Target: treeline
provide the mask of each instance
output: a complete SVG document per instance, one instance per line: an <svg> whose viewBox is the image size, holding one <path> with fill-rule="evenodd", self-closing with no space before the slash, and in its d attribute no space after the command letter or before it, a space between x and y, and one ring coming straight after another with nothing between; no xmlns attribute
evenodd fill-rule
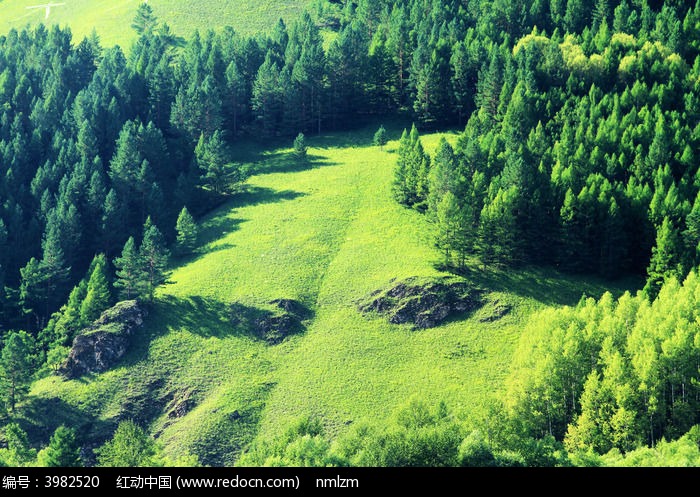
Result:
<svg viewBox="0 0 700 497"><path fill-rule="evenodd" d="M196 456L186 455L176 459L171 459L164 454L162 446L148 435L143 429L132 421L127 420L119 423L112 437L100 446L91 451L82 448L79 434L75 429L60 425L52 435L47 446L38 451L30 445L27 434L18 423L12 422L4 426L3 431L5 446L0 449L0 466L9 467L75 467L88 466L111 467L194 467L199 465Z"/></svg>
<svg viewBox="0 0 700 497"><path fill-rule="evenodd" d="M542 440L549 436L563 443L568 452L579 456L627 453L648 446L652 447L662 440L670 441L678 439L700 423L700 370L700 334L698 329L700 279L694 270L681 285L674 279L667 281L653 304L643 295L632 296L628 293L616 300L608 293L599 300L584 299L575 307L544 311L532 319L524 331L507 384L506 409L519 436Z"/></svg>
<svg viewBox="0 0 700 497"><path fill-rule="evenodd" d="M535 2L528 18L531 27L524 36L491 38L486 18L467 32L463 48L481 62L476 85L475 108L455 146L443 142L432 159L421 150L415 130L401 139L394 192L398 201L428 213L436 223L438 245L450 265L461 267L469 255L477 254L486 262L552 264L565 270L614 277L631 273L648 275L648 294L655 295L665 278L673 275L681 277L698 264L700 206L697 155L700 137L698 114L700 64L697 39L700 7L666 1L652 8L647 2L568 2L563 18L556 13L557 2ZM508 2L513 10L526 3ZM583 17L574 22L574 11Z"/></svg>
<svg viewBox="0 0 700 497"><path fill-rule="evenodd" d="M464 419L452 412L443 401L434 407L416 397L398 408L388 420L359 420L346 432L333 440L328 435L320 418L302 417L281 436L271 440L257 441L242 454L237 462L237 466L346 467L531 467L612 466L666 466L693 467L700 464L700 426L694 426L677 439L668 441L662 438L654 447L647 447L642 444L624 453L615 447L604 454L578 449L572 452L567 451L562 442L549 435L537 438L524 433L519 426L519 419L506 415L496 407L485 420Z"/></svg>

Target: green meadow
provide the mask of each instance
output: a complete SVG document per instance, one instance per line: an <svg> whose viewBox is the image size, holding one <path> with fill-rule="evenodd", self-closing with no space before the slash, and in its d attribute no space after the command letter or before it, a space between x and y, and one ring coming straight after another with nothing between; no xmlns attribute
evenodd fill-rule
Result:
<svg viewBox="0 0 700 497"><path fill-rule="evenodd" d="M26 9L35 6L45 5L49 2L34 0L1 0L0 5L0 35L12 29L43 23L70 27L77 41L91 33L95 28L104 47L117 44L127 49L137 36L130 26L130 22L142 0L57 0L50 3L63 4L51 8L47 20L45 8ZM290 21L296 18L307 4L307 0L238 0L234 2L218 2L210 0L148 0L159 21L168 23L176 34L188 38L195 30L204 31L229 25L238 31L249 35L268 30L281 18Z"/></svg>
<svg viewBox="0 0 700 497"><path fill-rule="evenodd" d="M407 325L393 325L380 316L364 315L357 310L358 302L374 291L406 278L439 276L440 254L434 248L425 216L397 205L390 194L397 141L383 148L369 146L373 129L352 133L310 138L309 161L298 163L287 148L244 153L255 173L242 192L201 221L200 246L195 257L177 262L168 284L162 288L137 344L119 366L105 373L67 382L53 375L34 383L24 412L28 426L51 410L54 424L68 422L97 438L108 438L118 420L135 419L148 426L172 456L193 452L206 464L232 464L239 453L256 438L270 439L284 432L291 423L308 414L320 416L330 436L337 436L363 418L380 421L413 396L434 403L444 399L459 417L479 416L490 397L501 390L522 325L532 311L548 305L575 304L584 290L589 296L603 293L603 283L567 277L546 270L503 271L474 263L466 277L476 286L488 290L486 307L433 329L416 331ZM269 345L232 320L232 304L257 309L271 309L270 301L281 298L298 300L312 312L303 331L276 345ZM496 303L510 305L513 311L498 321L482 322ZM427 151L433 152L442 134L424 136ZM392 138L398 138L399 129L392 129Z"/></svg>

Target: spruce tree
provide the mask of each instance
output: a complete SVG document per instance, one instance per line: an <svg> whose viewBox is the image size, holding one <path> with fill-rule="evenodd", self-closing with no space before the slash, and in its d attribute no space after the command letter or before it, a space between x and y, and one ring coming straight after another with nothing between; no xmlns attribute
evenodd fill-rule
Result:
<svg viewBox="0 0 700 497"><path fill-rule="evenodd" d="M647 272L648 276L647 284L644 289L645 293L652 299L656 297L662 285L667 278L674 277L679 278L683 275L683 270L679 255L679 251L681 246L680 235L674 227L672 222L669 218L665 217L657 232L656 245L652 250L652 255Z"/></svg>
<svg viewBox="0 0 700 497"><path fill-rule="evenodd" d="M221 133L217 129L209 139L202 133L195 149L195 158L200 171L200 176L203 182L212 188L215 193L224 193L228 186L228 176L226 167L225 148Z"/></svg>

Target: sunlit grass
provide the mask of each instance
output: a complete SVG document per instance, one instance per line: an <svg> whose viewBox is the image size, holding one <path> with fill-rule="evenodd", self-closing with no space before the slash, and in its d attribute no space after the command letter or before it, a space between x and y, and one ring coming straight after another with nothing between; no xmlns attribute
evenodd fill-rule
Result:
<svg viewBox="0 0 700 497"><path fill-rule="evenodd" d="M357 312L357 302L375 290L390 286L393 281L415 276L438 276L439 255L433 245L426 216L395 204L390 193L397 142L390 142L383 150L369 145L376 125L357 132L310 138L309 161L300 163L292 158L289 149L260 151L251 146L240 150L256 172L247 185L247 191L202 220L199 253L173 270L169 285L164 286L136 346L119 366L104 374L68 382L51 377L35 383L27 409L53 405L59 412L52 419L79 424L90 434L105 435L117 420L132 417L149 426L170 453L194 452L209 464L229 464L255 437L272 438L301 415L319 414L332 435L338 435L359 419L381 420L412 395L434 401L445 399L459 416L477 416L490 395L501 390L522 324L532 311L547 305L574 303L583 291L591 295L603 293L603 282L564 277L551 270L504 271L473 264L467 277L476 286L488 290L488 300L511 306L514 310L497 322L481 322L491 304L467 319L455 320L435 329L418 331ZM279 297L299 300L314 313L304 332L272 347L247 330L230 324L230 303L263 308ZM424 136L425 149L433 151L441 135ZM185 399L191 399L181 418L174 414L174 407ZM402 127L389 124L392 139L397 139Z"/></svg>

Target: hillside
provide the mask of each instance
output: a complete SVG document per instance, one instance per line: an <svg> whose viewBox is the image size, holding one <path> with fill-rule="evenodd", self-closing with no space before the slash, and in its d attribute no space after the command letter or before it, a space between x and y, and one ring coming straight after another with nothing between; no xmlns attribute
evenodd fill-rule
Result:
<svg viewBox="0 0 700 497"><path fill-rule="evenodd" d="M576 0L528 3L485 0L316 0L308 11L301 2L90 2L65 0L49 7L0 1L0 466L223 466L500 466L700 465L700 125L700 3L623 0ZM193 30L234 25L199 36Z"/></svg>
<svg viewBox="0 0 700 497"><path fill-rule="evenodd" d="M50 8L48 20L45 8L27 9L27 7L47 4L31 0L1 0L0 5L0 35L11 29L44 23L70 27L75 40L79 40L96 30L104 47L117 44L127 49L136 38L136 33L128 27L141 0L117 0L113 1L97 0L67 0L63 2L51 2L57 4L66 4ZM149 0L149 4L160 21L169 24L175 34L188 38L195 30L204 31L230 25L237 31L246 34L253 34L270 29L281 18L288 21L296 18L306 5L306 0L274 0L222 2L186 0L169 1L165 0Z"/></svg>
<svg viewBox="0 0 700 497"><path fill-rule="evenodd" d="M414 331L407 325L390 325L381 317L365 317L357 311L357 302L375 290L387 287L393 280L439 275L434 266L440 255L432 248L424 218L392 202L389 194L397 142L392 142L383 150L365 145L372 135L362 132L312 139L310 167L298 166L285 149L264 152L254 166L260 172L249 181L247 191L205 219L198 256L174 269L170 283L162 289L138 346L115 370L69 382L52 376L34 384L27 409L38 418L25 420L32 424L52 409L52 424L69 423L99 440L109 437L117 420L131 418L147 424L172 455L191 450L206 464L233 464L239 451L256 438L274 438L300 417L311 414L320 416L330 433L337 436L358 420L387 418L399 405L415 395L432 403L445 399L460 416L475 416L490 396L501 389L522 322L533 310L550 304L575 303L582 288L590 295L602 293L602 286L536 271L509 275L484 268L473 273L474 284L494 290L487 297L512 306L512 313L489 324L481 321L493 309L488 305L474 314L431 330ZM273 347L252 336L250 328L231 325L231 303L269 309L268 301L281 298L298 300L313 312L305 331ZM426 136L426 148L432 152L440 135ZM185 415L174 414L180 404Z"/></svg>

